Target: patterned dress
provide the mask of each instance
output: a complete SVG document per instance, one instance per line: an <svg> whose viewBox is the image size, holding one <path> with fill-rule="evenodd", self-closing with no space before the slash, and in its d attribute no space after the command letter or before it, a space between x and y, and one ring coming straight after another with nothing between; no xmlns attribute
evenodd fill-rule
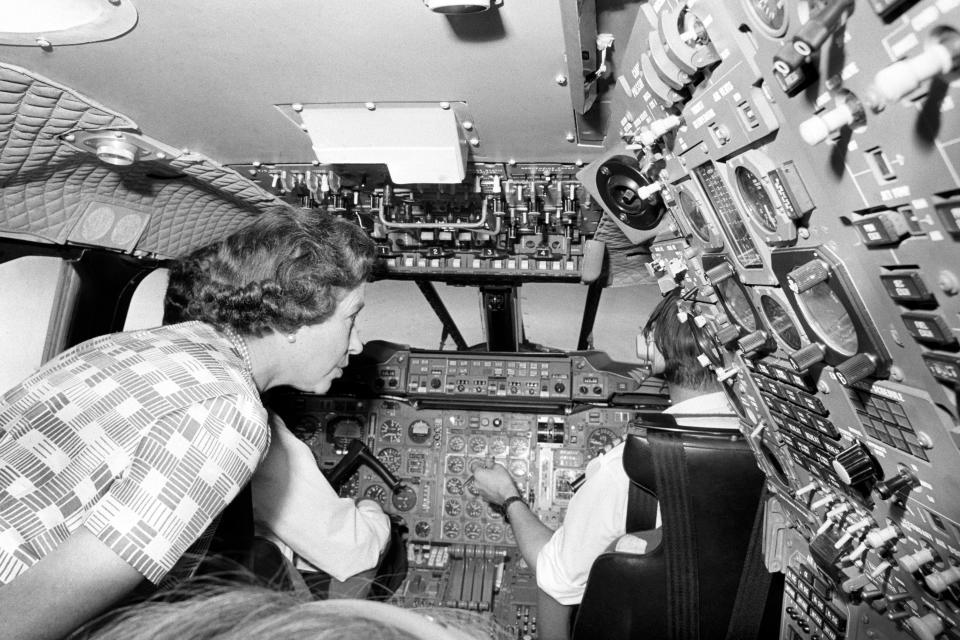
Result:
<svg viewBox="0 0 960 640"><path fill-rule="evenodd" d="M0 398L0 585L12 581L82 526L152 582L157 584L247 482L270 444L270 430L239 339L198 321L146 330L101 336L64 352Z"/></svg>

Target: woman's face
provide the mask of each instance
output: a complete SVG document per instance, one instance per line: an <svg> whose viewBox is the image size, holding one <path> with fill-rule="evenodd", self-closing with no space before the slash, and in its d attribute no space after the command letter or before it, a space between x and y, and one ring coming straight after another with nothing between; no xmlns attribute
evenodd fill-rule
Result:
<svg viewBox="0 0 960 640"><path fill-rule="evenodd" d="M330 387L332 381L342 375L342 371L348 362L349 355L359 353L363 346L356 323L356 317L364 305L365 284L361 284L358 288L348 291L339 302L333 314L325 321L319 324L301 327L296 334L297 340L294 346L298 356L288 363L288 375L293 378L292 386L306 392L325 393Z"/></svg>

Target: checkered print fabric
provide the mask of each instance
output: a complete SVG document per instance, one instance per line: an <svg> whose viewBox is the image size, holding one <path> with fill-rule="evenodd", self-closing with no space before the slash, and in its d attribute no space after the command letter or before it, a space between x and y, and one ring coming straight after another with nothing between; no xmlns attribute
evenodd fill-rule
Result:
<svg viewBox="0 0 960 640"><path fill-rule="evenodd" d="M195 322L100 337L66 351L0 398L0 584L8 583L57 546L82 525L149 580L157 584L247 482L268 447L270 438L266 415L249 372L229 339L205 324Z"/></svg>

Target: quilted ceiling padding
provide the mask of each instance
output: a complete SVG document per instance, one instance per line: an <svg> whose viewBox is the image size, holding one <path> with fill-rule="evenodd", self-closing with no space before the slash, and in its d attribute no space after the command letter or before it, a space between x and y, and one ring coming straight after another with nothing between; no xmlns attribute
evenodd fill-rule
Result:
<svg viewBox="0 0 960 640"><path fill-rule="evenodd" d="M99 162L95 157L61 141L60 136L72 131L119 130L137 132L135 122L51 81L16 66L0 63L0 234L59 244L66 243L78 215L92 202L117 206L149 215L151 219L134 250L162 258L176 257L224 236L248 223L252 216L290 206L242 176L198 154L184 153L163 164L144 162L121 168Z"/></svg>

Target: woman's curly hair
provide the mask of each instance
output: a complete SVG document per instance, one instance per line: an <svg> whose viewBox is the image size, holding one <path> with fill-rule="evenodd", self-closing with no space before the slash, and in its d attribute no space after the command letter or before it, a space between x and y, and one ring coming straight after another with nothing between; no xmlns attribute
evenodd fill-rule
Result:
<svg viewBox="0 0 960 640"><path fill-rule="evenodd" d="M343 295L369 279L374 261L374 244L358 226L323 213L298 211L260 216L250 225L220 241L201 248L176 262L171 268L164 308L164 324L191 321L205 322L222 330L228 326L241 335L264 336L272 331L291 332L302 326L321 323L331 316Z"/></svg>
<svg viewBox="0 0 960 640"><path fill-rule="evenodd" d="M672 384L692 389L707 390L716 385L716 378L711 370L703 366L699 359L702 349L697 341L695 333L696 329L692 321L681 322L678 315L681 296L679 287L667 293L655 307L642 331L643 336L651 338L664 359L665 367L662 377Z"/></svg>

